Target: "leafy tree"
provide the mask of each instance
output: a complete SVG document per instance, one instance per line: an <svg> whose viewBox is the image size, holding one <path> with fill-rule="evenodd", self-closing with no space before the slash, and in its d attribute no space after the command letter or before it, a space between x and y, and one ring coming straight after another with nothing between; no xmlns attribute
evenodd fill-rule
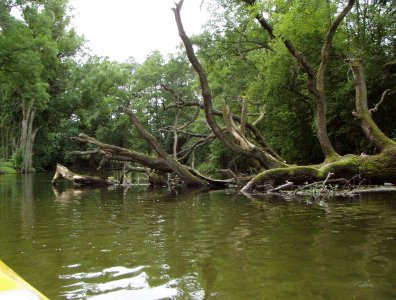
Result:
<svg viewBox="0 0 396 300"><path fill-rule="evenodd" d="M47 1L2 1L0 5L2 6L0 41L1 46L0 59L1 70L0 75L4 100L4 106L9 108L2 113L2 121L11 120L8 116L12 113L17 116L21 123L17 125L20 131L18 148L23 158L21 169L28 173L32 170L33 154L33 147L37 133L41 128L46 127L51 115L48 111L57 97L66 92L64 88L64 83L69 61L79 48L83 40L72 30L68 29L70 19L67 15L67 1L55 0ZM9 121L3 126L14 127ZM12 10L20 15L10 14Z"/></svg>

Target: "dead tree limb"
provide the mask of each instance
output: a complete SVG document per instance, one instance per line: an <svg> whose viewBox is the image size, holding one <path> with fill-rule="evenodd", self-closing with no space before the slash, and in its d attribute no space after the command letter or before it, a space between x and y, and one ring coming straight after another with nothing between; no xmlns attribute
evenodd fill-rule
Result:
<svg viewBox="0 0 396 300"><path fill-rule="evenodd" d="M94 150L80 151L75 151L67 152L71 155L85 156L94 154L98 154L100 153L100 149L92 149Z"/></svg>
<svg viewBox="0 0 396 300"><path fill-rule="evenodd" d="M279 186L275 188L271 189L268 190L268 193L279 192L279 191L291 188L291 187L295 185L294 184L293 182L286 182L286 183Z"/></svg>
<svg viewBox="0 0 396 300"><path fill-rule="evenodd" d="M178 140L178 129L177 127L180 116L180 111L179 102L176 98L175 102L176 104L176 110L174 122L173 129L173 140L174 138L173 145L173 157L176 161L177 160L177 156Z"/></svg>
<svg viewBox="0 0 396 300"><path fill-rule="evenodd" d="M240 131L243 136L246 136L246 125L247 121L248 103L248 98L245 96L243 96L242 99L242 107L241 116Z"/></svg>
<svg viewBox="0 0 396 300"><path fill-rule="evenodd" d="M217 137L213 134L208 136L197 141L189 147L179 152L179 160L182 161L188 158L190 154L194 152L197 148L201 147L209 143L215 139Z"/></svg>
<svg viewBox="0 0 396 300"><path fill-rule="evenodd" d="M390 93L391 89L386 89L382 94L380 101L376 104L375 105L373 108L369 109L369 110L370 115L372 115L372 113L377 112L379 108L379 107L383 102L386 96L386 95Z"/></svg>
<svg viewBox="0 0 396 300"><path fill-rule="evenodd" d="M242 131L238 129L233 120L232 115L232 114L228 105L224 104L223 107L223 118L228 130L234 137L242 148L247 150L254 149L255 145L249 142ZM241 122L241 129L243 124L247 125L246 124L246 120L245 123Z"/></svg>
<svg viewBox="0 0 396 300"><path fill-rule="evenodd" d="M330 172L328 172L328 173L325 180L324 180L322 185L323 185L324 188L327 182L328 183L329 180L331 176L335 175L334 174Z"/></svg>
<svg viewBox="0 0 396 300"><path fill-rule="evenodd" d="M264 119L265 115L265 106L261 106L263 107L259 107L259 110L260 114L257 118L252 124L254 126L256 126Z"/></svg>
<svg viewBox="0 0 396 300"><path fill-rule="evenodd" d="M164 159L143 154L139 152L127 149L109 144L103 143L95 139L84 134L81 134L77 137L72 137L71 139L81 142L91 144L99 147L104 154L110 156L114 160L136 162L149 168L165 172L172 172Z"/></svg>
<svg viewBox="0 0 396 300"><path fill-rule="evenodd" d="M260 120L253 124L246 122L246 128L250 133L253 138L257 143L259 145L263 148L263 150L267 152L278 160L282 161L282 158L268 145L263 136L257 128L256 126ZM187 101L183 99L183 98L179 96L180 108L187 107L198 107L203 110L205 110L205 106L203 102L197 101ZM162 87L173 95L177 95L177 93L170 87L162 83ZM222 111L212 110L213 115L219 117L224 118ZM237 115L232 115L233 120L241 124L241 117ZM174 105L166 107L168 109L175 106Z"/></svg>
<svg viewBox="0 0 396 300"><path fill-rule="evenodd" d="M173 158L177 160L178 139L178 132L182 130L195 122L195 121L198 117L200 112L200 108L198 107L195 114L194 114L193 118L184 124L180 126L178 126L180 115L181 110L180 105L180 97L173 89L167 88L164 84L163 87L172 93L175 103L175 111L176 109L173 130L173 139L174 137L173 146Z"/></svg>
<svg viewBox="0 0 396 300"><path fill-rule="evenodd" d="M55 185L60 177L62 177L70 181L74 184L78 186L107 186L115 184L114 180L108 179L103 179L95 177L85 175L81 175L73 172L68 169L65 167L59 164L57 164L55 174L52 180L52 184Z"/></svg>
<svg viewBox="0 0 396 300"><path fill-rule="evenodd" d="M161 146L157 139L153 135L146 131L140 122L131 110L124 108L124 111L128 116L137 129L139 133L152 147L159 157L163 159L166 165L174 172L189 186L202 186L206 184L206 182L196 176L189 171L185 166L181 164L174 158L167 153Z"/></svg>
<svg viewBox="0 0 396 300"><path fill-rule="evenodd" d="M198 75L200 83L203 100L203 105L206 118L207 121L212 130L219 140L229 149L234 152L257 160L265 168L285 167L287 165L282 161L277 159L269 153L258 147L254 147L253 149L245 149L234 142L223 131L216 121L214 116L212 102L213 97L209 85L206 73L196 56L191 42L184 29L181 18L181 9L184 1L182 0L178 2L173 10L180 38L181 38L185 48L187 56L190 62Z"/></svg>
<svg viewBox="0 0 396 300"><path fill-rule="evenodd" d="M364 72L363 60L356 59L350 61L350 63L354 79L356 94L356 100L355 104L356 108L356 112L354 112L355 117L359 119L362 129L367 137L374 145L380 152L387 147L396 145L396 142L386 136L380 129L376 124L372 118L369 111L367 101L367 90L365 77Z"/></svg>

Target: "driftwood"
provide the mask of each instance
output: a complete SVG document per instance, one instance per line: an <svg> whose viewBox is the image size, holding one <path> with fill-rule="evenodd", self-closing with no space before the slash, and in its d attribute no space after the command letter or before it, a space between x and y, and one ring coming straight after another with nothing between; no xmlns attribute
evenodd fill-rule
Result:
<svg viewBox="0 0 396 300"><path fill-rule="evenodd" d="M109 178L107 179L103 179L86 175L83 175L77 174L71 171L65 167L59 164L57 164L55 174L52 180L52 184L55 185L60 176L70 181L74 183L73 184L80 186L107 186L112 185L116 183L115 181Z"/></svg>
<svg viewBox="0 0 396 300"><path fill-rule="evenodd" d="M268 193L272 193L280 191L286 189L290 188L295 185L294 184L293 182L286 182L286 183L275 188L268 190Z"/></svg>

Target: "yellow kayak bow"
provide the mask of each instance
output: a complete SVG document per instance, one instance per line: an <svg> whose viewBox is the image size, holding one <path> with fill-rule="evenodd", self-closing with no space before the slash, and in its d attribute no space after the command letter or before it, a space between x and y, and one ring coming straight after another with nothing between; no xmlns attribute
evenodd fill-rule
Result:
<svg viewBox="0 0 396 300"><path fill-rule="evenodd" d="M0 259L0 300L50 300L29 284L24 280L15 272L4 263Z"/></svg>

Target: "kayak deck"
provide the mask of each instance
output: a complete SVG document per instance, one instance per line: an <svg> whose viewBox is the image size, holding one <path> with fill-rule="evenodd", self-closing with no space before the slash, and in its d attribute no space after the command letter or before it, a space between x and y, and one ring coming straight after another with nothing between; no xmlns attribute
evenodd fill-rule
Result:
<svg viewBox="0 0 396 300"><path fill-rule="evenodd" d="M15 272L4 263L0 259L0 300L23 300L27 299L32 300L48 300L48 298L46 297L24 280Z"/></svg>

